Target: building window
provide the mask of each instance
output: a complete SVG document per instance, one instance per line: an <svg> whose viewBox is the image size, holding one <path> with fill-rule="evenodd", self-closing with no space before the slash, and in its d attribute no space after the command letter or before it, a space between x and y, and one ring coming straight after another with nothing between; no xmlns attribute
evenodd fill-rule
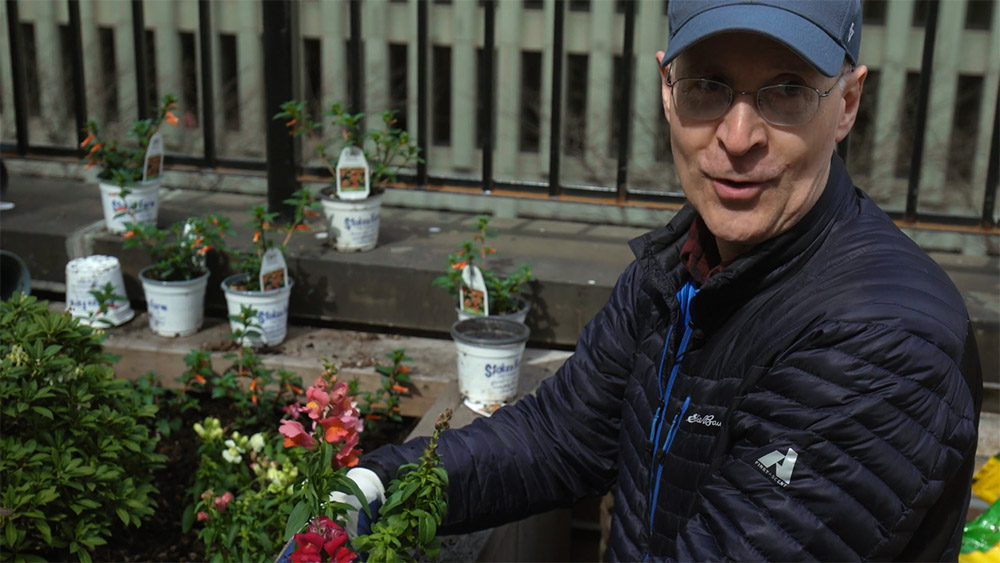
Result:
<svg viewBox="0 0 1000 563"><path fill-rule="evenodd" d="M59 26L59 37L61 60L62 78L61 82L62 86L62 91L68 93L68 99L67 104L63 107L64 115L68 118L74 115L75 111L78 93L73 86L73 54L75 51L72 41L69 26L61 24Z"/></svg>
<svg viewBox="0 0 1000 563"><path fill-rule="evenodd" d="M993 17L993 13L995 0L968 0L966 7L965 21L964 28L971 30L990 30Z"/></svg>
<svg viewBox="0 0 1000 563"><path fill-rule="evenodd" d="M537 153L540 149L540 122L542 53L537 51L521 51L521 91L519 145L520 151Z"/></svg>
<svg viewBox="0 0 1000 563"><path fill-rule="evenodd" d="M972 75L959 75L958 79L957 96L954 111L948 158L947 175L947 182L963 182L967 184L972 183L974 157L979 129L979 119L984 89L984 80L982 76Z"/></svg>
<svg viewBox="0 0 1000 563"><path fill-rule="evenodd" d="M887 0L863 0L862 9L862 18L864 25L875 25L884 26L886 22L887 4Z"/></svg>
<svg viewBox="0 0 1000 563"><path fill-rule="evenodd" d="M588 72L588 55L584 54L567 54L566 75L566 114L564 133L564 154L580 156L584 155L587 126L586 119Z"/></svg>
<svg viewBox="0 0 1000 563"><path fill-rule="evenodd" d="M238 60L236 35L230 34L220 34L219 40L220 48L220 64L221 94L220 98L223 106L223 118L225 130L236 131L241 129L240 116Z"/></svg>
<svg viewBox="0 0 1000 563"><path fill-rule="evenodd" d="M487 82L485 50L481 48L477 50L477 95L476 118L476 148L481 148L486 144L487 134L491 126L491 116L487 111L487 96L492 96L492 102L496 104L496 71L495 62L496 58L494 53L493 87L487 88ZM495 132L491 140L495 142ZM522 88L522 106L524 104Z"/></svg>
<svg viewBox="0 0 1000 563"><path fill-rule="evenodd" d="M25 63L25 71L27 82L25 86L25 93L27 97L27 107L29 115L36 117L41 115L40 92L38 64L37 59L37 45L34 27L33 23L25 23L21 22L21 29L23 41Z"/></svg>
<svg viewBox="0 0 1000 563"><path fill-rule="evenodd" d="M303 93L306 104L306 110L314 120L320 123L319 134L322 134L323 121L322 94L322 67L321 44L320 39L310 38L304 38L302 46L302 60L304 68L303 85Z"/></svg>
<svg viewBox="0 0 1000 563"><path fill-rule="evenodd" d="M912 27L925 27L929 14L931 2L918 0L913 2L912 22L911 23Z"/></svg>
<svg viewBox="0 0 1000 563"><path fill-rule="evenodd" d="M898 178L908 178L911 165L911 154L913 146L913 137L916 132L915 122L920 80L920 72L908 72L905 81L903 100L900 105L900 115L898 125L898 132L897 151L894 169L894 175Z"/></svg>
<svg viewBox="0 0 1000 563"><path fill-rule="evenodd" d="M620 116L624 102L622 85L624 80L625 69L623 63L623 57L619 55L613 56L613 78L611 84L612 90L609 135L609 141L607 149L609 157L617 158L623 123Z"/></svg>
<svg viewBox="0 0 1000 563"><path fill-rule="evenodd" d="M591 9L591 4L590 0L569 0L569 11L584 12L589 12Z"/></svg>
<svg viewBox="0 0 1000 563"><path fill-rule="evenodd" d="M523 0L523 8L527 10L540 10L544 9L544 4L543 0Z"/></svg>
<svg viewBox="0 0 1000 563"><path fill-rule="evenodd" d="M147 106L150 112L155 111L159 106L160 102L157 75L157 59L156 54L155 33L151 28L145 31L145 46L146 50L145 61L146 66L145 71L145 76L147 87ZM152 112L150 115L139 117L144 119L152 116Z"/></svg>
<svg viewBox="0 0 1000 563"><path fill-rule="evenodd" d="M196 127L200 118L200 111L198 89L198 56L196 50L196 42L194 33L180 31L179 36L181 51L181 102L186 124Z"/></svg>
<svg viewBox="0 0 1000 563"><path fill-rule="evenodd" d="M432 141L435 145L450 146L451 120L451 48L447 46L434 46L432 57L432 118Z"/></svg>
<svg viewBox="0 0 1000 563"><path fill-rule="evenodd" d="M388 78L389 88L389 109L394 110L397 122L395 126L403 130L408 130L408 124L407 101L408 97L407 70L407 45L403 43L389 43L389 74Z"/></svg>
<svg viewBox="0 0 1000 563"><path fill-rule="evenodd" d="M862 176L870 176L873 160L873 154L876 148L875 141L875 124L877 113L877 102L880 84L880 70L870 69L864 84L864 92L861 98L855 124L850 134L850 146L848 160L851 170Z"/></svg>
<svg viewBox="0 0 1000 563"><path fill-rule="evenodd" d="M102 99L103 119L107 122L117 121L119 114L118 86L115 50L115 40L113 27L98 27L98 40L101 65L100 66L102 88L98 90Z"/></svg>

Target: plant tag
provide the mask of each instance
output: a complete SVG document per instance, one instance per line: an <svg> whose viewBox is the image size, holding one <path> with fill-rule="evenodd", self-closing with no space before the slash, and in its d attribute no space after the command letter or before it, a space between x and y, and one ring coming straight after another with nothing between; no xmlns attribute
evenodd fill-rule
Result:
<svg viewBox="0 0 1000 563"><path fill-rule="evenodd" d="M467 313L480 316L488 316L489 312L488 305L488 293L483 275L478 267L473 265L466 265L462 271L462 282L460 285L460 306L461 310Z"/></svg>
<svg viewBox="0 0 1000 563"><path fill-rule="evenodd" d="M288 282L287 269L286 261L280 249L272 248L265 252L261 259L260 282L260 286L263 291L278 289L286 286Z"/></svg>
<svg viewBox="0 0 1000 563"><path fill-rule="evenodd" d="M360 200L368 198L370 193L370 170L363 151L357 146L348 146L342 150L338 159L337 170L337 197L346 200Z"/></svg>
<svg viewBox="0 0 1000 563"><path fill-rule="evenodd" d="M150 138L145 157L143 169L143 181L153 180L161 176L164 156L164 147L162 134L156 133Z"/></svg>

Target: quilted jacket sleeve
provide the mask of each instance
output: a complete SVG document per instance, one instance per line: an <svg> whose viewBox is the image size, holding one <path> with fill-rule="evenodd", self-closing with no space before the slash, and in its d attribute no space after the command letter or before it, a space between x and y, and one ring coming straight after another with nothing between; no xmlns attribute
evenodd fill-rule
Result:
<svg viewBox="0 0 1000 563"><path fill-rule="evenodd" d="M732 445L702 485L694 514L678 536L678 557L683 560L853 560L911 558L936 535L953 544L957 527L962 526L977 432L974 399L955 359L916 334L880 324L827 321L813 328L796 346L763 374L731 416ZM939 545L933 558L958 556ZM926 520L937 519L947 530L929 529Z"/></svg>
<svg viewBox="0 0 1000 563"><path fill-rule="evenodd" d="M449 508L443 533L458 533L494 526L559 506L569 506L574 500L608 490L615 476L622 395L634 352L633 312L635 308L637 267L634 262L620 277L607 304L584 329L574 353L554 376L543 382L537 393L463 428L444 432L438 448L449 475ZM361 464L373 470L387 483L401 464L416 461L426 441L420 438L398 447L388 445L365 456Z"/></svg>

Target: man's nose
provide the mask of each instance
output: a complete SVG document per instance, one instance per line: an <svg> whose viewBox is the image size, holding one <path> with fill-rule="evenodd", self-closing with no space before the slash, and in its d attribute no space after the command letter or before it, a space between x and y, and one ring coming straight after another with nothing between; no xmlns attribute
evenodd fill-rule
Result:
<svg viewBox="0 0 1000 563"><path fill-rule="evenodd" d="M717 138L728 153L738 156L748 153L755 147L766 145L767 139L765 123L758 110L754 93L736 91L734 95L733 103L722 117L717 129Z"/></svg>

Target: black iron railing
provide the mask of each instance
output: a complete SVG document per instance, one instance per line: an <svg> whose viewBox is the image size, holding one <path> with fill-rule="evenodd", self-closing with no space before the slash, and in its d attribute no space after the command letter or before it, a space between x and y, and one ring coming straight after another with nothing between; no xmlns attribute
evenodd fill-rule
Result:
<svg viewBox="0 0 1000 563"><path fill-rule="evenodd" d="M548 182L506 181L495 179L493 162L496 134L495 54L496 0L482 0L485 36L480 89L485 93L485 130L482 134L482 177L477 180L431 177L427 161L416 165L416 175L400 178L420 189L430 185L457 185L491 191L498 188L547 194L552 197L583 195L619 205L648 201L682 202L677 194L650 194L628 189L633 87L633 50L636 12L635 0L622 0L617 10L624 15L621 96L615 187L584 188L564 185L561 181L565 2L557 1L554 6ZM279 123L267 123L267 161L218 157L214 105L211 0L198 0L200 77L202 102L199 106L204 145L202 157L171 155L171 162L213 169L267 170L269 205L277 211L296 186L300 174L323 175L319 167L302 169L299 148ZM995 209L1000 172L1000 90L997 94L982 213L978 216L918 213L917 206L924 148L939 0L931 0L927 6L924 46L905 210L890 215L905 223L934 223L940 226L980 226L988 232L997 232ZM297 40L297 3L279 0L262 0L265 46L265 92L267 116L276 114L281 101L294 98L298 66L294 60ZM81 156L78 148L29 145L24 36L21 30L17 0L6 0L10 45L16 143L0 147L4 152L22 155ZM428 55L428 0L417 0L416 42L417 48L416 139L424 158L428 160ZM350 40L348 46L349 96L352 112L364 111L362 28L361 0L349 0ZM79 0L67 0L70 38L74 54L71 61L75 121L80 137L87 117ZM138 114L143 117L149 114L144 0L130 1L134 42ZM849 142L841 142L837 150L846 158Z"/></svg>

